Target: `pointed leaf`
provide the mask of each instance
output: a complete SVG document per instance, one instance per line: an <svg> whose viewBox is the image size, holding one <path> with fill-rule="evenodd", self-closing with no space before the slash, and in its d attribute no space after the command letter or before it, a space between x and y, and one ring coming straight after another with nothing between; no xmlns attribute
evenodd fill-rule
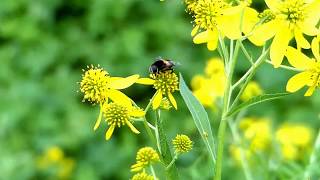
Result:
<svg viewBox="0 0 320 180"><path fill-rule="evenodd" d="M233 108L227 113L227 117L231 116L243 109L251 106L257 104L267 101L278 99L288 95L290 95L290 93L277 93L273 94L265 94L254 97L243 103Z"/></svg>
<svg viewBox="0 0 320 180"><path fill-rule="evenodd" d="M214 163L215 163L215 151L214 140L208 115L204 108L201 104L195 97L189 89L183 79L182 75L180 73L180 92L189 110L190 111L196 126L201 136L203 141L205 144Z"/></svg>

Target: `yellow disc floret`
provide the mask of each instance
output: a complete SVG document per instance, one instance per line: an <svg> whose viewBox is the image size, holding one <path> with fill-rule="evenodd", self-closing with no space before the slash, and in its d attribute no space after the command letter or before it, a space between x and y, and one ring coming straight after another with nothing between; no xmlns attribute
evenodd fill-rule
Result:
<svg viewBox="0 0 320 180"><path fill-rule="evenodd" d="M305 5L303 1L299 0L286 0L288 1L284 1L281 8L281 12L289 22L295 24L299 21L303 21L305 18L304 5Z"/></svg>
<svg viewBox="0 0 320 180"><path fill-rule="evenodd" d="M174 91L178 90L179 81L177 75L171 71L163 71L165 72L161 72L154 74L149 75L155 80L153 87L157 90L161 90L162 94L166 94L165 95L169 93L173 93Z"/></svg>
<svg viewBox="0 0 320 180"><path fill-rule="evenodd" d="M202 29L207 30L211 30L215 28L217 24L216 20L216 16L217 17L222 15L222 10L227 7L228 4L225 2L221 0L198 0L197 3L197 4L194 9L194 21L195 25L200 27Z"/></svg>
<svg viewBox="0 0 320 180"><path fill-rule="evenodd" d="M134 175L131 179L132 180L154 180L153 176L150 175L144 172L140 172L142 173L138 173Z"/></svg>
<svg viewBox="0 0 320 180"><path fill-rule="evenodd" d="M174 147L176 152L178 153L182 153L189 152L192 148L193 145L192 142L188 136L184 135L177 135L172 141L172 143Z"/></svg>
<svg viewBox="0 0 320 180"><path fill-rule="evenodd" d="M138 150L136 157L136 164L132 165L131 167L131 171L139 171L146 167L147 166L151 164L159 161L160 160L159 157L158 153L152 148L150 147L145 147Z"/></svg>
<svg viewBox="0 0 320 180"><path fill-rule="evenodd" d="M109 126L115 125L116 126L121 127L121 126L126 124L126 123L129 119L130 118L128 108L125 106L115 103L109 103L104 106L103 111L105 119L107 122Z"/></svg>
<svg viewBox="0 0 320 180"><path fill-rule="evenodd" d="M258 17L261 19L263 19L263 23L265 23L270 22L270 21L275 19L276 17L274 13L269 9L264 10L263 12L259 13Z"/></svg>
<svg viewBox="0 0 320 180"><path fill-rule="evenodd" d="M92 66L90 68L88 65L88 70L85 71L84 75L82 75L82 80L80 83L80 89L83 94L84 92L84 100L88 100L89 102L96 103L100 103L105 101L106 99L106 95L107 85L110 77L107 71L106 71L101 68Z"/></svg>

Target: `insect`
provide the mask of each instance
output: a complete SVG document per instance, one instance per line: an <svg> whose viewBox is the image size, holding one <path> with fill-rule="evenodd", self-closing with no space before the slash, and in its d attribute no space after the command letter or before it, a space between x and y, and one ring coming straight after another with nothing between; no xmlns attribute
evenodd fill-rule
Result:
<svg viewBox="0 0 320 180"><path fill-rule="evenodd" d="M167 71L169 70L173 70L173 67L177 65L176 64L175 62L171 60L167 60L162 58L157 58L155 62L154 63L150 65L149 70L150 73L155 74L161 72Z"/></svg>

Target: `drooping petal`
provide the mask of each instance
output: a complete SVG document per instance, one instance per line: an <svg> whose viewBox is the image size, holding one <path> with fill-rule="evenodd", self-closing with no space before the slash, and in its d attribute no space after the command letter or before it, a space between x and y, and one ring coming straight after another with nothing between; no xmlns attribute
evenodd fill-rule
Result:
<svg viewBox="0 0 320 180"><path fill-rule="evenodd" d="M111 125L106 132L105 136L106 140L109 140L111 138L115 128L115 125Z"/></svg>
<svg viewBox="0 0 320 180"><path fill-rule="evenodd" d="M290 40L292 38L292 34L291 30L287 27L283 26L281 30L276 34L271 45L270 51L270 55L271 61L275 68L278 68L281 64L283 60L284 56Z"/></svg>
<svg viewBox="0 0 320 180"><path fill-rule="evenodd" d="M320 1L318 0L314 0L313 2L309 3L306 7L304 11L306 12L308 16L307 17L309 18L305 19L305 22L309 22L310 23L314 26L317 25L318 22L320 17L319 8L320 10Z"/></svg>
<svg viewBox="0 0 320 180"><path fill-rule="evenodd" d="M110 89L112 90L108 90L108 94L110 99L114 102L121 104L127 107L131 106L132 102L131 104L131 99L123 93L121 91L117 90Z"/></svg>
<svg viewBox="0 0 320 180"><path fill-rule="evenodd" d="M141 78L137 80L136 83L140 84L149 85L153 85L155 81L155 80L148 78Z"/></svg>
<svg viewBox="0 0 320 180"><path fill-rule="evenodd" d="M199 44L208 42L209 36L208 29L207 31L201 32L196 35L193 39L193 41L195 44Z"/></svg>
<svg viewBox="0 0 320 180"><path fill-rule="evenodd" d="M217 22L219 29L222 33L223 34L228 37L228 38L233 40L238 39L241 37L241 32L240 28L241 20L241 14L244 13L244 6L240 5L239 6L235 6L224 10L223 14L224 15L217 18Z"/></svg>
<svg viewBox="0 0 320 180"><path fill-rule="evenodd" d="M300 28L303 33L309 36L314 36L318 34L319 32L319 30L315 27L317 26L309 21L305 21L302 23L298 23L298 27Z"/></svg>
<svg viewBox="0 0 320 180"><path fill-rule="evenodd" d="M251 35L249 35L248 39L254 44L257 46L261 46L265 44L265 42L274 36L279 30L279 21L277 20L272 20L268 22L260 25L258 26L253 30Z"/></svg>
<svg viewBox="0 0 320 180"><path fill-rule="evenodd" d="M200 26L199 27L198 25L194 27L191 32L191 36L193 37L198 31Z"/></svg>
<svg viewBox="0 0 320 180"><path fill-rule="evenodd" d="M270 9L274 12L278 12L279 10L280 3L279 0L265 0L266 3L269 8Z"/></svg>
<svg viewBox="0 0 320 180"><path fill-rule="evenodd" d="M130 115L134 117L141 117L145 116L145 112L143 110L139 109L133 109L132 111L131 109Z"/></svg>
<svg viewBox="0 0 320 180"><path fill-rule="evenodd" d="M160 106L162 99L162 91L161 90L157 90L156 94L152 102L152 106L154 110L158 108Z"/></svg>
<svg viewBox="0 0 320 180"><path fill-rule="evenodd" d="M286 56L288 60L291 65L298 69L303 70L307 69L311 67L314 61L312 60L308 57L298 50L292 47L288 47L286 52Z"/></svg>
<svg viewBox="0 0 320 180"><path fill-rule="evenodd" d="M139 79L139 75L132 75L130 76L125 78L121 78L115 79L110 81L109 87L112 89L123 89L127 88L133 84Z"/></svg>
<svg viewBox="0 0 320 180"><path fill-rule="evenodd" d="M305 49L309 49L310 48L310 44L304 37L300 29L301 28L295 28L294 31L294 35L297 42L297 46Z"/></svg>
<svg viewBox="0 0 320 180"><path fill-rule="evenodd" d="M126 121L126 123L131 130L133 132L137 134L141 133L128 121Z"/></svg>
<svg viewBox="0 0 320 180"><path fill-rule="evenodd" d="M177 103L175 99L171 93L169 91L168 94L167 94L170 101L174 108L177 109Z"/></svg>
<svg viewBox="0 0 320 180"><path fill-rule="evenodd" d="M244 12L243 21L243 31L245 34L250 33L253 29L253 28L259 21L259 16L258 18L259 13L254 9L252 8L246 7Z"/></svg>
<svg viewBox="0 0 320 180"><path fill-rule="evenodd" d="M306 71L304 72L302 72L297 74L290 78L287 84L286 89L289 92L295 92L303 87L303 86L307 85L310 80L310 76L312 75L310 72Z"/></svg>
<svg viewBox="0 0 320 180"><path fill-rule="evenodd" d="M316 86L311 86L311 88L310 86L304 95L305 96L311 96L315 90Z"/></svg>
<svg viewBox="0 0 320 180"><path fill-rule="evenodd" d="M100 125L102 117L103 107L101 106L103 106L100 102L100 110L99 115L94 126L94 132Z"/></svg>
<svg viewBox="0 0 320 180"><path fill-rule="evenodd" d="M217 48L218 42L218 33L217 29L212 30L214 31L210 31L208 32L209 36L209 40L207 44L207 46L208 50L213 51Z"/></svg>
<svg viewBox="0 0 320 180"><path fill-rule="evenodd" d="M320 36L315 37L312 41L312 45L311 43L312 49L311 47L313 54L317 60L318 61L320 61L320 50L319 46L320 40Z"/></svg>

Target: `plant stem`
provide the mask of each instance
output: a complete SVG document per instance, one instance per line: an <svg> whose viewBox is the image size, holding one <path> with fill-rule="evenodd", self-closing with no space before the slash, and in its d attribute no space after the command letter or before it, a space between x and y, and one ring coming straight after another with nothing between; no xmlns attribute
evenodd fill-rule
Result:
<svg viewBox="0 0 320 180"><path fill-rule="evenodd" d="M150 165L150 169L153 176L154 180L157 180L156 175L154 169L152 165Z"/></svg>
<svg viewBox="0 0 320 180"><path fill-rule="evenodd" d="M245 113L245 111L241 111L237 116L234 122L232 123L230 119L228 122L228 124L230 128L231 132L232 135L234 140L237 145L240 145L240 160L243 170L245 176L247 180L252 180L252 174L247 162L246 154L245 154L244 150L241 145L241 139L238 131L236 127L236 122L237 122L242 118Z"/></svg>
<svg viewBox="0 0 320 180"><path fill-rule="evenodd" d="M172 160L166 168L167 169L169 169L175 162L178 158L178 154L175 154L175 155Z"/></svg>
<svg viewBox="0 0 320 180"><path fill-rule="evenodd" d="M221 121L219 126L218 135L218 144L217 159L215 167L215 174L214 179L216 180L220 180L221 178L222 168L223 150L225 133L227 122L226 114L227 114L229 108L230 98L232 94L232 90L231 87L233 74L236 63L239 50L240 47L239 40L236 43L234 53L231 57L229 64L230 63L229 69L227 72L227 80L225 88L225 92L223 100L223 107Z"/></svg>
<svg viewBox="0 0 320 180"><path fill-rule="evenodd" d="M296 68L284 65L280 65L279 67L283 69L284 69L297 72L301 72L301 70L297 69ZM266 62L272 65L272 62L270 60L266 60Z"/></svg>
<svg viewBox="0 0 320 180"><path fill-rule="evenodd" d="M310 168L315 165L316 162L319 162L320 158L320 128L316 139L315 142L313 150L310 156L309 163L304 173L304 179L310 179L310 178L312 174L310 172Z"/></svg>
<svg viewBox="0 0 320 180"><path fill-rule="evenodd" d="M163 126L160 115L160 110L158 109L154 112L156 112L156 126L158 131L159 141L161 151L160 152L161 158L164 163L164 164L169 165L173 158L172 157L172 156L167 139L166 135L165 134ZM170 168L166 169L166 179L171 180L175 180L179 179L178 173L176 168L174 164L172 164Z"/></svg>

